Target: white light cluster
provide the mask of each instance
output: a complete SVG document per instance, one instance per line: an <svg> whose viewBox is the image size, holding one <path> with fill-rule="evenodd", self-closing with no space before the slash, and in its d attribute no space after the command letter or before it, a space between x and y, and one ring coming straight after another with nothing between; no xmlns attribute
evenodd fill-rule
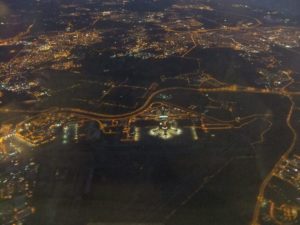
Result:
<svg viewBox="0 0 300 225"><path fill-rule="evenodd" d="M156 136L160 138L165 140L173 138L174 136L178 136L178 135L182 134L182 130L178 128L174 128L172 127L167 129L163 129L159 127L158 127L151 129L149 132L150 135L152 136Z"/></svg>

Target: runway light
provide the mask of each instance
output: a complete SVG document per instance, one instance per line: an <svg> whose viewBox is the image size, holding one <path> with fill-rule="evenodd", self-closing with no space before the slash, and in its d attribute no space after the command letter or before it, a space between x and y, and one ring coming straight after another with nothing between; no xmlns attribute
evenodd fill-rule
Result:
<svg viewBox="0 0 300 225"><path fill-rule="evenodd" d="M135 132L134 137L134 141L139 141L140 137L140 128L138 127L136 127L134 128Z"/></svg>
<svg viewBox="0 0 300 225"><path fill-rule="evenodd" d="M198 137L195 127L191 127L192 137L193 135L193 140L198 140Z"/></svg>

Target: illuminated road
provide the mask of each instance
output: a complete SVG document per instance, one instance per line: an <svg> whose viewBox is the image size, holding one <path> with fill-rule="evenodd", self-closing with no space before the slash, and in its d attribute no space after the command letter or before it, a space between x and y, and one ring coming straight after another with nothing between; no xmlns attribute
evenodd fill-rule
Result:
<svg viewBox="0 0 300 225"><path fill-rule="evenodd" d="M267 71L281 70L279 59L275 53L273 58L271 47L280 43L288 51L300 55L294 48L293 40L298 47L298 27L283 26L283 31L278 31L281 27L268 25L261 27L262 23L259 19L231 11L219 10L227 8L218 6L211 15L217 14L218 18L214 20L210 15L206 17L204 12L199 10L199 16L196 21L189 15L197 11L196 8L185 14L187 8L182 10L170 7L170 11L165 10L167 18L155 15L144 17L134 14L129 14L120 7L108 12L96 9L88 12L86 8L79 8L72 16L80 19L83 15L90 18L87 26L73 30L73 20L69 24L70 32L58 31L35 32L30 35L36 28L34 24L29 25L21 32L12 37L5 39L0 39L0 46L22 46L21 50L11 52L11 57L8 63L2 63L0 77L7 85L14 81L11 77L17 77L30 72L42 71L49 66L57 71L67 71L75 74L80 73L82 64L75 53L78 45L89 48L95 44L104 43L112 37L117 40L112 47L117 54L121 45L120 51L132 54L137 58L142 53L150 51L150 57L160 60L171 57L189 60L194 64L198 63L198 69L186 74L176 74L175 79L186 81L187 87L172 87L156 89L160 85L156 83L148 88L144 88L144 96L137 96L145 102L140 102L124 113L115 114L101 113L80 109L81 105L74 107L53 107L43 110L28 110L12 106L0 107L0 115L7 114L8 119L12 114L21 122L14 127L16 119L9 123L11 131L4 136L0 136L0 149L3 155L10 154L1 144L7 144L12 135L24 142L42 144L55 139L56 133L52 132L54 125L58 127L64 127L69 121L83 122L90 119L98 122L102 131L110 134L115 132L113 128L122 128L122 140L138 141L140 137L132 137L131 129L137 120L151 120L157 118L156 110L162 106L155 108L155 103L168 104L171 110L167 113L169 119L186 119L191 120L193 127L188 123L183 123L194 132L194 140L198 140L196 129L206 132L210 130L218 132L228 129L238 129L260 119L264 120L269 124L261 133L258 141L249 144L253 145L264 143L265 134L272 129L273 115L263 114L255 114L244 117L237 117L230 121L224 121L205 115L202 111L194 112L195 107L186 108L166 103L159 102L158 94L179 94L186 93L194 97L209 94L210 111L221 108L230 112L235 116L235 103L223 104L222 100L213 102L215 93L227 94L231 96L239 94L281 96L289 100L289 107L285 109L283 122L291 132L289 136L289 142L285 143L286 149L282 149L278 161L274 162L270 172L263 178L257 194L257 199L251 220L251 225L260 225L262 206L266 196L265 192L279 166L287 159L294 149L298 137L295 129L292 125L294 112L297 108L293 98L300 96L300 91L290 91L289 86L295 90L298 86L292 86L295 82L295 71L284 70L277 74L282 76L281 88L260 88L226 84L209 75L203 69L201 56L192 54L198 46L202 49L223 48L233 49L243 59L256 62L256 56L267 55L262 57L261 67L266 65ZM231 163L231 158L224 166L210 176L205 177L199 186L166 217L166 221L176 213L179 208L184 206L209 182ZM80 95L76 101L81 100L90 105L107 103L104 98L116 86L117 82L112 80L104 84L98 81L103 88L102 97L95 100ZM53 91L49 89L44 97L39 96L40 92L33 89L17 85L16 91L23 90L35 98L35 102L46 99L49 93L53 96L63 95L68 88ZM129 15L130 19L125 22L131 26L130 32L124 33L122 29L117 27L105 28L99 22L104 21L123 21ZM146 28L149 22L162 28L166 31L162 37L155 35L155 40ZM25 209L15 210L13 223L24 220L31 213ZM85 90L85 86L80 87L80 83L70 87L70 93L80 90ZM125 86L127 79L123 84L117 86L134 90L141 87ZM205 24L212 24L216 28L210 29L205 29ZM168 79L173 80L174 76L161 76L161 80ZM74 7L73 5L65 13L61 7L62 19L67 12ZM251 9L235 9L236 12L243 12ZM27 125L28 129L21 130L21 125ZM102 50L97 48L95 52L100 54ZM273 214L275 203L270 210ZM261 68L253 68L259 72ZM219 18L224 18L224 24ZM32 84L39 86L40 82ZM114 103L110 105L121 107ZM211 115L218 116L220 112ZM95 3L90 3L93 8ZM134 129L134 133L140 134ZM269 218L274 219L274 215Z"/></svg>
<svg viewBox="0 0 300 225"><path fill-rule="evenodd" d="M283 160L287 159L289 155L293 150L296 143L297 138L297 134L291 123L291 119L295 108L295 103L292 97L295 96L300 96L300 92L290 92L284 89L286 88L276 89L262 89L251 87L246 87L234 85L227 86L214 88L200 88L178 87L173 87L161 89L156 91L149 95L146 101L138 108L130 112L116 115L97 113L75 108L60 108L54 107L48 110L42 111L28 111L32 113L34 112L38 113L45 112L54 112L71 113L88 118L95 119L99 121L103 120L126 119L136 116L142 113L151 106L155 97L159 94L164 92L175 91L189 91L201 93L248 93L259 94L278 95L283 96L288 98L291 103L291 106L287 115L286 119L286 123L292 133L292 141L289 147L280 158L271 171L265 178L261 184L257 198L257 202L255 207L251 225L259 225L259 218L261 205L264 197L265 190L273 175L278 166L282 163ZM12 112L11 110L5 109L1 112Z"/></svg>
<svg viewBox="0 0 300 225"><path fill-rule="evenodd" d="M134 116L139 114L149 107L155 97L159 94L170 91L190 91L204 93L217 93L221 92L238 93L267 94L279 95L288 97L289 96L300 96L300 92L290 92L280 89L273 90L269 89L262 89L251 87L246 87L234 85L222 87L214 88L200 88L178 87L173 87L161 89L154 92L149 96L142 106L130 112L121 114L109 114L97 113L75 108L62 108L54 107L49 109L36 111L32 110L14 110L2 108L0 112L9 113L14 112L35 113L39 113L52 111L56 111L70 113L74 113L90 117L94 117L100 119L123 119Z"/></svg>
<svg viewBox="0 0 300 225"><path fill-rule="evenodd" d="M19 41L21 38L30 33L34 25L34 23L30 25L29 25L27 29L23 32L20 33L13 37L5 39L0 39L0 46L12 45L16 43L15 42Z"/></svg>
<svg viewBox="0 0 300 225"><path fill-rule="evenodd" d="M295 130L291 124L291 118L293 114L295 108L295 104L291 96L296 95L300 95L300 92L289 92L283 89L272 90L268 89L260 89L249 87L242 87L234 85L218 88L212 88L208 89L204 88L197 89L195 88L191 88L175 87L162 89L155 92L151 94L142 106L132 112L116 115L103 114L93 113L85 111L78 109L70 109L64 108L60 109L60 111L73 113L77 113L86 116L94 116L100 119L122 119L137 115L142 112L149 107L154 97L161 93L169 91L192 91L204 93L215 92L228 92L243 93L266 94L271 94L284 96L289 98L291 105L290 109L287 116L286 121L287 125L292 132L293 138L289 148L285 152L280 159L275 165L271 171L265 178L260 186L259 193L257 197L257 202L255 207L251 225L259 225L258 221L259 217L261 203L262 203L265 190L272 177L274 172L283 160L287 159L289 155L293 150L296 143L297 138L297 134Z"/></svg>
<svg viewBox="0 0 300 225"><path fill-rule="evenodd" d="M137 115L147 109L151 103L153 99L159 94L170 91L191 91L203 93L225 92L242 93L265 94L270 94L286 96L296 95L300 95L300 92L289 92L279 89L280 90L261 89L250 87L245 87L234 85L230 86L215 88L199 88L177 87L173 87L161 89L154 92L147 98L143 105L133 111L127 113L119 114L111 115L113 114L108 114L96 113L84 110L72 108L59 108L59 112L74 113L86 116L95 117L99 119L123 119Z"/></svg>
<svg viewBox="0 0 300 225"><path fill-rule="evenodd" d="M268 184L272 178L274 173L276 170L278 166L280 166L283 161L287 159L289 155L293 150L295 146L297 139L297 135L296 131L291 124L291 119L293 112L295 109L295 104L292 98L288 97L291 103L291 106L287 116L286 121L287 125L291 131L293 136L292 142L287 150L281 157L275 165L271 171L265 178L263 181L259 190L259 193L257 197L257 202L254 210L254 214L252 220L252 225L259 225L259 218L260 210L264 195L265 190Z"/></svg>

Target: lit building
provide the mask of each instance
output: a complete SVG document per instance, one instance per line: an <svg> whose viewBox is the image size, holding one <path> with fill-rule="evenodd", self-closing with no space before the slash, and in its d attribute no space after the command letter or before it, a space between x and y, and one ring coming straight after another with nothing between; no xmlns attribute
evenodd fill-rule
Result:
<svg viewBox="0 0 300 225"><path fill-rule="evenodd" d="M158 119L159 123L158 127L156 127L150 130L149 133L152 136L156 136L162 139L169 139L182 133L182 130L177 127L177 124L175 120L169 120L169 116L168 115L169 111L164 107L162 107L158 112L157 117L158 115L157 121Z"/></svg>

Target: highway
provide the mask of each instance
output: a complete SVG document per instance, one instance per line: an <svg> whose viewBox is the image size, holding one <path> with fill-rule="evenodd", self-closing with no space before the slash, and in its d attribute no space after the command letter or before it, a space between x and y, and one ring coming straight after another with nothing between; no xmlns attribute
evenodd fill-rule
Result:
<svg viewBox="0 0 300 225"><path fill-rule="evenodd" d="M173 87L161 89L154 92L147 98L143 105L136 109L130 112L121 114L109 114L97 113L84 110L80 109L70 108L59 108L59 112L73 113L105 120L106 119L123 119L131 117L139 114L149 107L155 97L159 94L170 91L190 91L204 93L233 92L238 93L242 93L265 94L270 94L286 96L296 95L300 95L300 92L288 92L284 90L278 89L280 90L260 89L252 87L245 87L234 85L222 87L216 88L199 88L177 87Z"/></svg>
<svg viewBox="0 0 300 225"><path fill-rule="evenodd" d="M274 90L266 89L261 89L250 87L243 87L235 85L230 86L215 88L196 88L174 87L161 89L154 92L149 96L142 106L132 112L116 115L103 114L93 113L86 111L78 109L64 108L60 108L59 111L64 112L71 113L75 113L86 116L91 117L96 117L99 119L124 119L130 117L135 116L139 114L149 107L155 97L156 96L161 93L171 91L191 91L205 93L230 92L241 93L268 94L279 95L287 97L291 101L291 106L287 115L286 119L286 123L292 133L292 141L289 147L280 158L271 171L264 179L259 189L259 190L251 224L252 225L259 225L259 217L261 205L264 197L264 194L268 184L272 178L274 172L283 160L287 159L290 154L293 150L295 146L297 139L297 134L291 123L291 119L295 108L295 103L291 97L300 95L300 92L289 92L284 89L278 89Z"/></svg>
<svg viewBox="0 0 300 225"><path fill-rule="evenodd" d="M291 119L295 108L295 103L293 100L293 96L299 96L300 92L288 92L285 88L277 89L263 89L251 87L246 87L235 85L230 85L228 86L219 87L213 88L200 88L178 87L172 87L160 89L156 91L149 95L144 103L138 108L130 112L115 115L92 112L80 109L72 108L62 108L54 107L47 110L33 111L29 111L30 113L57 112L66 113L70 113L74 114L99 121L104 120L109 120L128 119L132 117L136 116L142 113L151 106L154 101L154 99L157 95L165 92L174 91L188 91L202 93L204 94L209 93L246 93L270 95L278 95L283 96L288 98L291 103L291 105L286 118L286 123L291 131L292 135L292 141L289 147L280 158L271 171L263 180L259 190L252 220L251 225L259 225L259 218L261 206L262 202L264 198L264 194L269 182L272 178L275 171L282 162L287 159L290 154L293 150L295 146L297 139L297 134L291 123ZM13 111L7 109L3 109L2 112L8 113Z"/></svg>

